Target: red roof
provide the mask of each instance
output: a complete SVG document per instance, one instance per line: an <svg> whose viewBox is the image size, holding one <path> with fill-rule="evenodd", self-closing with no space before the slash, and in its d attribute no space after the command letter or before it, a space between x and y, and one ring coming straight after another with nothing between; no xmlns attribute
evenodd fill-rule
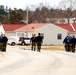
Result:
<svg viewBox="0 0 76 75"><path fill-rule="evenodd" d="M75 32L74 31L70 24L54 24L56 25L67 30L71 32ZM75 29L76 29L76 24L74 25L72 24Z"/></svg>
<svg viewBox="0 0 76 75"><path fill-rule="evenodd" d="M26 25L22 24L2 24L3 27L5 31L13 31Z"/></svg>
<svg viewBox="0 0 76 75"><path fill-rule="evenodd" d="M3 27L5 31L26 31L27 25L23 24L2 24ZM28 31L32 31L33 30L41 27L47 25L47 23L31 23L33 24L28 24ZM71 32L75 32L74 31L70 24L53 24L55 25L65 29ZM72 24L75 29L76 31L76 24Z"/></svg>
<svg viewBox="0 0 76 75"><path fill-rule="evenodd" d="M28 31L32 31L33 30L41 27L47 25L46 23L31 23L33 24L28 24ZM26 31L27 27L27 25L25 26L20 28L15 31Z"/></svg>
<svg viewBox="0 0 76 75"><path fill-rule="evenodd" d="M76 24L74 23L72 24L76 31Z"/></svg>

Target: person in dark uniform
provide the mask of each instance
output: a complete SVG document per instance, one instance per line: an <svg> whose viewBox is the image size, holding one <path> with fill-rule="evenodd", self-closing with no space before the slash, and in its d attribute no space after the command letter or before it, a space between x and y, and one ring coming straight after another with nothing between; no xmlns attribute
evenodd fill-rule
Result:
<svg viewBox="0 0 76 75"><path fill-rule="evenodd" d="M1 51L5 52L6 50L7 43L8 39L5 35L6 34L3 34L2 41L2 50Z"/></svg>
<svg viewBox="0 0 76 75"><path fill-rule="evenodd" d="M32 34L34 35L32 36L30 42L31 40L31 50L34 50L35 52L36 48L36 34Z"/></svg>
<svg viewBox="0 0 76 75"><path fill-rule="evenodd" d="M70 41L71 45L71 52L75 52L75 50L76 40L75 36L72 36L71 43Z"/></svg>
<svg viewBox="0 0 76 75"><path fill-rule="evenodd" d="M72 50L71 49L70 42L72 37L69 35L65 37L63 41L64 46L66 51L68 52Z"/></svg>
<svg viewBox="0 0 76 75"><path fill-rule="evenodd" d="M37 38L36 36L37 47L37 51L40 52L42 43L43 42L43 38L39 35L41 34L39 32Z"/></svg>

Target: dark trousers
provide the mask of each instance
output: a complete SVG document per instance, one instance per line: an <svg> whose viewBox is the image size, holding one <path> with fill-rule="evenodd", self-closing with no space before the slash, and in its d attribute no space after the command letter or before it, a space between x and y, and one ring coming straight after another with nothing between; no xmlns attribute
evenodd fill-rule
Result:
<svg viewBox="0 0 76 75"><path fill-rule="evenodd" d="M2 50L1 51L5 52L6 50L6 48L7 42L2 42Z"/></svg>
<svg viewBox="0 0 76 75"><path fill-rule="evenodd" d="M42 43L41 42L37 42L37 51L39 51L40 53Z"/></svg>
<svg viewBox="0 0 76 75"><path fill-rule="evenodd" d="M71 49L72 52L75 52L75 44L72 44Z"/></svg>
<svg viewBox="0 0 76 75"><path fill-rule="evenodd" d="M2 49L2 43L0 43L0 49Z"/></svg>
<svg viewBox="0 0 76 75"><path fill-rule="evenodd" d="M68 52L71 51L71 47L70 44L66 44L65 46L65 50Z"/></svg>
<svg viewBox="0 0 76 75"><path fill-rule="evenodd" d="M35 52L36 48L36 42L32 42L31 50L34 50Z"/></svg>

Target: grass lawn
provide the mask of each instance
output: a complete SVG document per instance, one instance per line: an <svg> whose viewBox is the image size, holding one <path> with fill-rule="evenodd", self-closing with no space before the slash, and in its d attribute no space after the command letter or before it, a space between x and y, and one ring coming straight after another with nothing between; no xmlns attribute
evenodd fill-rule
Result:
<svg viewBox="0 0 76 75"><path fill-rule="evenodd" d="M64 46L42 46L42 49L47 50L65 50Z"/></svg>
<svg viewBox="0 0 76 75"><path fill-rule="evenodd" d="M64 46L42 46L41 49L46 50L65 50ZM26 46L25 44L25 46L17 45L15 45L21 48L30 48L31 50L31 44L30 46Z"/></svg>

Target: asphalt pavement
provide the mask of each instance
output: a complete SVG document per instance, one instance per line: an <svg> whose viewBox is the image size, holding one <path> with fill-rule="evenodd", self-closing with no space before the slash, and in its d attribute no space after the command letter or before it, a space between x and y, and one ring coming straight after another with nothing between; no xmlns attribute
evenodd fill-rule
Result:
<svg viewBox="0 0 76 75"><path fill-rule="evenodd" d="M0 52L0 56L2 54L1 58L0 59L0 75L76 75L76 53L67 52L58 50L54 50L53 52L53 50L49 51L41 50L41 52L33 51L32 51L28 48L24 49L19 47L13 46L7 46L7 51L5 52Z"/></svg>

